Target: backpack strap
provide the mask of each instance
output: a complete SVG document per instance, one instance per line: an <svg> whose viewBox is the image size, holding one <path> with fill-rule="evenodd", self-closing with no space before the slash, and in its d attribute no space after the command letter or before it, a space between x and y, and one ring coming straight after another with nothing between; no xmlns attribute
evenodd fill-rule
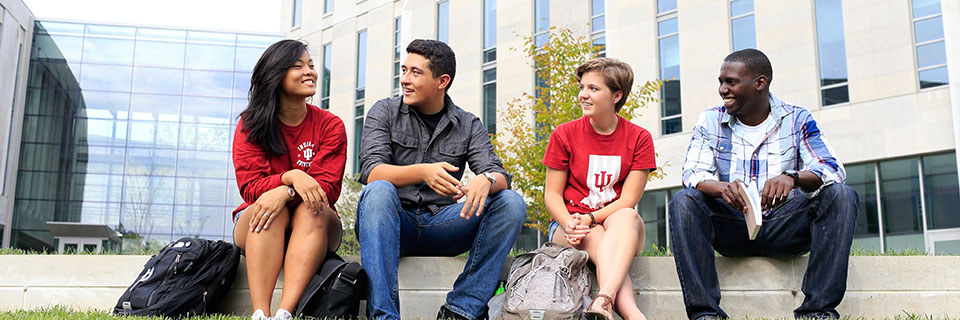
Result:
<svg viewBox="0 0 960 320"><path fill-rule="evenodd" d="M343 280L351 284L351 285L355 285L358 279L358 275L362 269L359 263L348 263L343 269L338 276L338 278Z"/></svg>

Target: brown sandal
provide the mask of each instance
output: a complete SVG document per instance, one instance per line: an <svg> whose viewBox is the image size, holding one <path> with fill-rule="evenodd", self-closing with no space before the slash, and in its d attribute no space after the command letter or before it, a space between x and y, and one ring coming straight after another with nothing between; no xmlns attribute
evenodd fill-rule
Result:
<svg viewBox="0 0 960 320"><path fill-rule="evenodd" d="M612 306L614 300L609 296L605 294L599 293L595 300L604 299L602 300L606 300L601 303L601 308L603 312L598 311L586 310L583 311L587 318L591 320L613 320L612 312L612 308L608 311L608 307Z"/></svg>

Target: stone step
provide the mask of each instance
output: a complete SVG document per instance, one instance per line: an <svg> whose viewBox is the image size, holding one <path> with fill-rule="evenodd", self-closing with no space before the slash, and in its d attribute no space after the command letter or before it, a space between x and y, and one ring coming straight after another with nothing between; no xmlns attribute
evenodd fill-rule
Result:
<svg viewBox="0 0 960 320"><path fill-rule="evenodd" d="M75 255L0 255L0 310L33 309L60 305L80 310L111 310L119 297L138 275L149 256ZM960 267L960 256L858 256L851 257L846 297L838 308L842 314L857 317L876 318L891 317L908 313L960 317ZM716 261L723 298L721 304L733 317L792 317L792 311L804 300L800 288L807 262L806 257L783 259L718 257ZM398 271L402 314L407 318L432 319L466 262L466 258L440 257L403 257ZM634 282L636 303L648 318L685 318L680 287L672 257L639 257L634 260L629 273ZM233 288L222 305L224 311L233 314L249 314L251 310L245 266L242 262ZM277 308L282 290L282 278L274 290L273 309ZM357 257L346 257L350 261L357 261Z"/></svg>

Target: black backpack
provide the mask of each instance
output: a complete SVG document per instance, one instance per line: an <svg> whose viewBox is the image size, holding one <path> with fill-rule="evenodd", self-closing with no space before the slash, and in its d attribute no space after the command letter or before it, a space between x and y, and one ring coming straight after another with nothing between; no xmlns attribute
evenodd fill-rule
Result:
<svg viewBox="0 0 960 320"><path fill-rule="evenodd" d="M118 315L159 316L178 317L203 314L214 311L231 287L237 272L241 250L233 244L225 241L214 241L189 237L184 237L167 245L144 265L144 269L135 281L122 295L115 306L114 313Z"/></svg>
<svg viewBox="0 0 960 320"><path fill-rule="evenodd" d="M351 319L358 318L360 300L365 300L366 294L365 290L367 278L365 273L358 262L347 263L339 256L333 252L328 252L325 260L305 289L299 301L295 315L300 318L336 318L340 319L345 318Z"/></svg>

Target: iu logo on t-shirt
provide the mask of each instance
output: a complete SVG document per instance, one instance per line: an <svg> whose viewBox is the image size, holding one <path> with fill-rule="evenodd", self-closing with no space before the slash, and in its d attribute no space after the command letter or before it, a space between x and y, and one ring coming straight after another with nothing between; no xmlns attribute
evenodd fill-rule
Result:
<svg viewBox="0 0 960 320"><path fill-rule="evenodd" d="M311 141L307 141L298 145L298 149L297 158L296 164L304 169L309 168L312 162L314 154L313 147L314 149L314 145Z"/></svg>
<svg viewBox="0 0 960 320"><path fill-rule="evenodd" d="M616 193L613 186L619 179L621 164L621 156L599 155L591 155L589 157L589 162L587 176L585 180L589 191L589 195L580 201L581 203L592 209L596 210L601 208L616 197Z"/></svg>

